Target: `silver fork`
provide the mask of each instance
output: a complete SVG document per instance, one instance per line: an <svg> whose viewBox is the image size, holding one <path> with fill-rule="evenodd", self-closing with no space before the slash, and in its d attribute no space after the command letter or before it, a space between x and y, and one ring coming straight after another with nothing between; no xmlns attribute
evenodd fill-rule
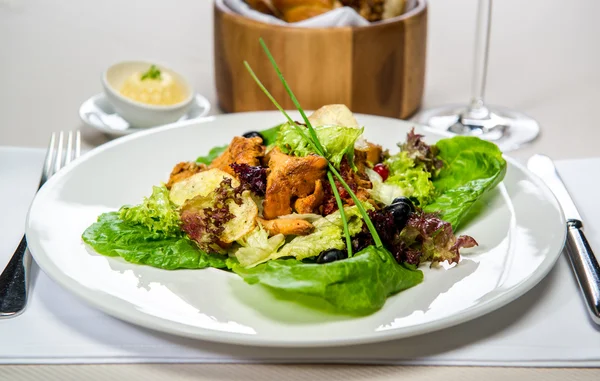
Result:
<svg viewBox="0 0 600 381"><path fill-rule="evenodd" d="M8 318L17 316L24 310L27 302L29 277L31 258L27 251L27 243L25 235L24 235L11 259L0 276L0 318ZM38 190L42 187L49 178L74 159L80 156L81 148L81 139L79 131L74 132L70 131L66 134L66 143L62 142L65 140L65 133L60 131L57 138L56 133L52 133L45 159Z"/></svg>

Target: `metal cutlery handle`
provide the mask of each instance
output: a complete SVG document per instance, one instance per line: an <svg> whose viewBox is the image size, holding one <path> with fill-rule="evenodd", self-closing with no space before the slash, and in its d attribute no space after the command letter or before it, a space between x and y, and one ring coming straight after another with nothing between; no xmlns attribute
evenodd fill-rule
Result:
<svg viewBox="0 0 600 381"><path fill-rule="evenodd" d="M600 267L596 258L583 232L581 220L568 220L567 225L568 229L566 246L568 255L573 268L577 275L577 278L589 308L592 319L596 324L600 324Z"/></svg>
<svg viewBox="0 0 600 381"><path fill-rule="evenodd" d="M5 317L12 317L17 315L22 312L27 302L27 284L29 276L29 267L27 263L30 259L26 251L27 247L26 237L24 235L19 244L15 253L9 262L5 270L0 276L0 318Z"/></svg>
<svg viewBox="0 0 600 381"><path fill-rule="evenodd" d="M27 252L27 245L26 236L24 235L8 264L0 275L0 318L10 318L19 315L24 309L27 303L28 285L31 259L31 255ZM61 131L57 139L56 134L52 134L44 162L44 167L38 189L42 187L47 180L62 168L80 155L81 147L81 136L79 130L74 134L70 131L67 136L66 147L66 152L63 148L64 133Z"/></svg>

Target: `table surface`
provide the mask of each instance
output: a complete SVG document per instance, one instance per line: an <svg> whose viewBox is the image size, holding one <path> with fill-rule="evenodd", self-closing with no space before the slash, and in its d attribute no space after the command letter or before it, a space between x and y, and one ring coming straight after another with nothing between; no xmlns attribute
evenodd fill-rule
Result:
<svg viewBox="0 0 600 381"><path fill-rule="evenodd" d="M111 63L126 59L146 59L168 63L188 77L196 90L216 104L212 52L212 2L205 0L105 0L93 2L61 0L0 0L0 145L45 147L51 131L81 129L87 148L107 142L107 137L81 124L78 115L79 106L84 100L101 91L100 74ZM519 159L525 159L535 153L545 153L556 159L598 156L595 144L600 138L600 129L593 120L600 97L600 23L595 19L600 12L600 2L591 0L560 1L556 0L502 0L494 3L488 83L486 99L489 103L517 109L530 115L540 122L543 133L534 143L510 154ZM254 380L284 377L291 380L307 379L388 380L409 376L413 381L434 378L458 380L525 378L534 380L599 379L598 371L593 369L542 369L520 368L340 366L224 365L132 365L41 366L0 366L0 379L95 379L162 380L239 379ZM442 104L468 102L477 0L430 0L426 84L423 106L430 107ZM221 113L215 106L213 114Z"/></svg>

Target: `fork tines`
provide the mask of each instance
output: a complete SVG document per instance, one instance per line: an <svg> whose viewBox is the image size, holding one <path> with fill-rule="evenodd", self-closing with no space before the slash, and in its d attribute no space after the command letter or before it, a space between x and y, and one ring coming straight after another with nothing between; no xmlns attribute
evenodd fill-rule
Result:
<svg viewBox="0 0 600 381"><path fill-rule="evenodd" d="M74 134L72 130L65 134L62 130L57 134L52 132L45 159L43 173L40 183L40 187L53 175L70 162L80 156L81 150L81 137L79 129Z"/></svg>

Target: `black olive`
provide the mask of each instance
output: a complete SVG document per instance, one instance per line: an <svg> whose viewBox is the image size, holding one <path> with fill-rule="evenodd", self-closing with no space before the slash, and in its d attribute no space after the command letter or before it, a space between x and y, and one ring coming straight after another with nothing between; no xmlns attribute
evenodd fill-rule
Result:
<svg viewBox="0 0 600 381"><path fill-rule="evenodd" d="M264 138L259 132L255 131L250 131L242 135L244 138L248 138L259 137L264 141Z"/></svg>
<svg viewBox="0 0 600 381"><path fill-rule="evenodd" d="M394 202L386 208L392 214L395 223L400 230L404 228L410 216L414 211L414 206L411 201L405 198L401 197L394 200Z"/></svg>
<svg viewBox="0 0 600 381"><path fill-rule="evenodd" d="M323 264L324 263L328 263L343 259L346 259L348 256L346 251L335 249L330 249L324 251L320 253L317 259L317 263Z"/></svg>
<svg viewBox="0 0 600 381"><path fill-rule="evenodd" d="M413 203L409 198L405 197L398 197L393 200L392 204L403 203L408 204L412 212L416 211Z"/></svg>

